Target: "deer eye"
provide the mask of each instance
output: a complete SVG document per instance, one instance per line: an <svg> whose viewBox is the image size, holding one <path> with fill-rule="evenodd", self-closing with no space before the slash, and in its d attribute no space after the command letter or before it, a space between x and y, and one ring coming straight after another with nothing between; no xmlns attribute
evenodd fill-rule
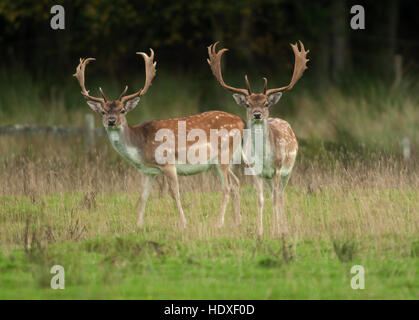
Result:
<svg viewBox="0 0 419 320"><path fill-rule="evenodd" d="M101 110L101 114L104 115L107 113L103 110Z"/></svg>
<svg viewBox="0 0 419 320"><path fill-rule="evenodd" d="M266 102L264 105L265 107L269 107L269 102Z"/></svg>
<svg viewBox="0 0 419 320"><path fill-rule="evenodd" d="M245 104L248 109L250 106L249 102L246 102Z"/></svg>
<svg viewBox="0 0 419 320"><path fill-rule="evenodd" d="M124 110L123 108L120 112L121 114L125 114L126 112L125 108Z"/></svg>

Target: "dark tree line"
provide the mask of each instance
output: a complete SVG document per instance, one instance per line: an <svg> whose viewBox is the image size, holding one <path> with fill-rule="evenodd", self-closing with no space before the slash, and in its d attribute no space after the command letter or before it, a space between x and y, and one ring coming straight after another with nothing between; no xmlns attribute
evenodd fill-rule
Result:
<svg viewBox="0 0 419 320"><path fill-rule="evenodd" d="M168 69L192 72L206 68L206 46L217 40L221 41L223 46L230 48L228 67L230 71L237 67L251 71L268 72L282 72L292 69L290 43L301 39L310 50L311 65L319 79L325 81L336 80L345 72L367 72L378 76L393 77L394 54L402 54L406 73L418 70L417 54L419 47L419 22L416 16L416 0L353 1L349 0L320 0L316 1L280 0L244 0L228 1L188 0L172 1L144 0L138 1L120 0L116 1L98 0L62 0L1 0L0 5L0 56L3 65L16 64L34 74L41 76L72 72L79 57L94 56L100 59L102 68L111 74L117 75L131 70L131 65L138 62L134 52L154 47L160 62ZM350 7L355 4L363 4L366 14L366 30L352 30L350 26ZM56 4L64 5L66 18L66 29L55 31L50 28L50 8Z"/></svg>

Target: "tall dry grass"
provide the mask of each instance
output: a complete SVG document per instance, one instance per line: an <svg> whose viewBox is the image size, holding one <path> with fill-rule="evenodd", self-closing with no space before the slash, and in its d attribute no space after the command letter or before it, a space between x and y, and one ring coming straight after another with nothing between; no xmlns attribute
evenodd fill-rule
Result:
<svg viewBox="0 0 419 320"><path fill-rule="evenodd" d="M0 165L0 217L0 233L2 248L6 250L23 246L28 237L27 228L37 231L35 238L46 242L78 241L102 236L120 236L139 232L135 226L140 184L140 176L136 169L127 163L114 152L106 138L97 141L97 149L90 158L85 152L83 139L48 137L2 137L0 147L3 152L13 145L14 152L3 156ZM400 157L384 154L341 154L324 150L315 157L310 156L310 146L302 146L287 192L286 204L291 238L295 241L315 241L321 251L320 242L338 239L370 239L364 249L399 250L400 254L408 254L413 238L419 234L418 198L419 182L417 162L405 163ZM178 226L178 216L173 201L168 195L165 180L161 177L157 179L147 207L146 220L146 233L149 240L176 241L208 241L212 239L255 239L257 208L256 194L251 185L251 178L242 174L242 168L237 166L236 170L241 180L241 205L243 220L241 228L233 228L231 205L228 209L226 228L219 230L214 227L221 198L217 177L212 173L180 178L182 200L189 224L187 230L181 232ZM271 239L272 211L269 193L266 191L265 220L265 239Z"/></svg>

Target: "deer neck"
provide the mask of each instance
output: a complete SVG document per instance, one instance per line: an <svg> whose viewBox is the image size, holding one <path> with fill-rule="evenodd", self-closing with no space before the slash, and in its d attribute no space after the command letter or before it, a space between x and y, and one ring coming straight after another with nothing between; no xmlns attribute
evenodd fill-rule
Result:
<svg viewBox="0 0 419 320"><path fill-rule="evenodd" d="M250 130L251 140L251 153L255 159L257 161L263 165L262 168L261 176L265 178L272 178L274 171L272 164L272 157L270 141L269 136L269 126L267 118L261 121L256 121L252 119L248 119L247 126Z"/></svg>
<svg viewBox="0 0 419 320"><path fill-rule="evenodd" d="M114 149L122 156L139 168L144 167L143 152L141 145L137 142L141 139L138 139L138 134L134 133L132 128L126 121L118 127L112 128L106 128L107 133L110 141Z"/></svg>
<svg viewBox="0 0 419 320"><path fill-rule="evenodd" d="M267 119L262 120L260 121L256 121L252 119L248 119L247 123L247 127L250 129L252 140L252 144L253 146L255 141L257 133L260 137L260 133L262 133L263 140L264 146L269 140L269 133ZM258 133L255 132L258 131Z"/></svg>

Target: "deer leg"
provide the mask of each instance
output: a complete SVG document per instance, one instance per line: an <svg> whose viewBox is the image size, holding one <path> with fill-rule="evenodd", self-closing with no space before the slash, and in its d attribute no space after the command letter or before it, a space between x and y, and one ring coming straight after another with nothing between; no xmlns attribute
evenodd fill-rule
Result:
<svg viewBox="0 0 419 320"><path fill-rule="evenodd" d="M280 183L280 176L276 175L273 182L272 188L272 192L273 212L274 221L273 224L273 233L276 237L279 233L279 229L280 225L279 218L280 213L279 212L279 193L281 181Z"/></svg>
<svg viewBox="0 0 419 320"><path fill-rule="evenodd" d="M235 222L237 226L241 224L240 205L240 184L239 180L235 174L233 173L231 169L229 169L230 176L229 174L230 182L230 184L232 192L232 201L233 209L235 220Z"/></svg>
<svg viewBox="0 0 419 320"><path fill-rule="evenodd" d="M169 189L171 195L175 201L180 217L180 224L182 228L186 227L187 223L182 207L180 199L180 197L178 179L177 175L176 168L174 165L170 165L163 168L162 168L164 172L168 179Z"/></svg>
<svg viewBox="0 0 419 320"><path fill-rule="evenodd" d="M258 201L258 224L257 233L258 237L261 237L263 233L263 207L264 203L263 188L263 181L260 177L256 176L254 176L254 185L256 189L257 193Z"/></svg>
<svg viewBox="0 0 419 320"><path fill-rule="evenodd" d="M222 189L223 197L219 213L219 221L217 225L218 228L221 228L224 224L224 220L226 209L229 199L230 188L229 173L229 169L228 165L220 165L219 168L218 168L221 174L220 176L221 180Z"/></svg>
<svg viewBox="0 0 419 320"><path fill-rule="evenodd" d="M144 223L144 217L146 206L146 205L150 192L154 178L155 177L144 175L142 175L141 181L142 187L140 199L140 207L139 214L137 222L137 227L142 228Z"/></svg>
<svg viewBox="0 0 419 320"><path fill-rule="evenodd" d="M283 166L280 171L279 175L277 176L277 180L276 184L277 188L276 197L277 198L276 202L278 202L273 206L276 211L275 215L277 216L276 221L276 234L288 234L288 224L285 209L284 196L285 198L285 189L288 183L291 173L291 169Z"/></svg>

